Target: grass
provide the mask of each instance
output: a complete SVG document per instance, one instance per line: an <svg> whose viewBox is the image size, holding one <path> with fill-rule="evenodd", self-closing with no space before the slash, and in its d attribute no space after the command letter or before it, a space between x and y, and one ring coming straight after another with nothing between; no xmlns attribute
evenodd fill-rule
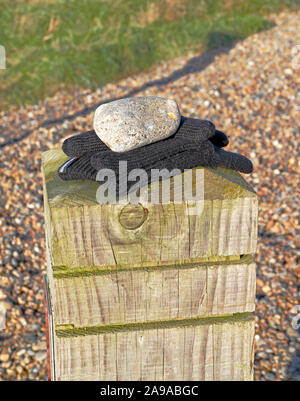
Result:
<svg viewBox="0 0 300 401"><path fill-rule="evenodd" d="M134 0L26 0L2 0L0 11L0 44L6 47L6 70L0 70L0 110L6 110L10 107L33 103L62 89L87 88L94 88L148 68L159 61L173 58L191 51L205 50L242 39L249 35L269 28L271 24L267 18L268 14L280 11L285 7L296 9L300 7L300 0Z"/></svg>

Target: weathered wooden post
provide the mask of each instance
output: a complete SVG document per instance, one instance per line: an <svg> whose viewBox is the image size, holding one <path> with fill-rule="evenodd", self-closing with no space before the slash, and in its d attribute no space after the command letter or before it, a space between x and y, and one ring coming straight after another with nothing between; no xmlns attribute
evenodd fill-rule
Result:
<svg viewBox="0 0 300 401"><path fill-rule="evenodd" d="M48 259L49 302L53 328L52 361L52 380L253 380L253 366L255 290L255 264L252 259L257 240L257 197L253 190L238 173L223 169L204 169L204 198L201 205L201 213L195 214L188 213L189 204L185 202L178 203L138 205L111 204L103 205L96 202L97 183L86 181L62 181L57 175L57 169L67 158L60 149L43 153L44 196Z"/></svg>

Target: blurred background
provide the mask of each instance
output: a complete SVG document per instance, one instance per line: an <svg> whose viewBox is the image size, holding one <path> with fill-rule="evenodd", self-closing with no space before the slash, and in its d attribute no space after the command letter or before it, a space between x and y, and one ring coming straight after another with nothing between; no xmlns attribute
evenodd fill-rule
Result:
<svg viewBox="0 0 300 401"><path fill-rule="evenodd" d="M0 10L0 44L5 50L5 66L0 63L0 355L0 380L47 380L45 319L43 305L42 273L45 269L45 250L41 160L41 152L59 146L67 136L92 129L93 111L102 103L124 97L140 95L154 95L176 99L183 115L208 119L228 134L230 141L229 149L244 154L254 162L255 172L245 178L259 194L259 246L257 254L257 305L255 380L300 380L299 316L300 312L299 257L299 157L300 93L299 89L300 53L300 35L299 30L300 0L197 0L27 0L2 0Z"/></svg>
<svg viewBox="0 0 300 401"><path fill-rule="evenodd" d="M7 69L1 76L1 96L0 105L2 109L33 103L62 89L87 88L92 89L137 72L149 69L154 64L163 60L169 60L191 51L201 51L224 45L245 38L251 34L270 28L272 22L265 17L269 14L280 11L286 7L292 9L296 8L298 1L288 0L257 0L229 1L219 0L210 1L200 0L108 0L104 1L86 0L31 0L25 1L3 0L0 9L1 29L1 44L5 46L7 54Z"/></svg>

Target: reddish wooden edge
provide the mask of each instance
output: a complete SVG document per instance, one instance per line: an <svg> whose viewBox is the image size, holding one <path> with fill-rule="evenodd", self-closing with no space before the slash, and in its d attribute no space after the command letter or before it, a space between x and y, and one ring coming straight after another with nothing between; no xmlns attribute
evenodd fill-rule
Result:
<svg viewBox="0 0 300 401"><path fill-rule="evenodd" d="M48 381L51 381L51 362L50 343L49 324L49 315L47 302L46 293L45 282L43 279L44 298L44 308L45 314L46 332L47 352L47 365Z"/></svg>

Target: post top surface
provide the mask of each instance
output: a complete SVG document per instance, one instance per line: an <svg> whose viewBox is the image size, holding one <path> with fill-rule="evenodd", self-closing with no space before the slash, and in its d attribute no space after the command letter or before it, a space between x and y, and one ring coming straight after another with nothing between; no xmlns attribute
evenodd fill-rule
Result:
<svg viewBox="0 0 300 401"><path fill-rule="evenodd" d="M64 181L58 176L57 171L60 165L64 163L68 158L61 149L54 149L42 153L42 164L45 187L50 208L51 207L76 206L89 205L99 205L96 198L96 194L99 184L88 180ZM228 200L240 198L252 198L257 196L254 190L238 172L222 168L209 168L199 167L192 170L202 169L204 176L204 200ZM153 183L148 186L148 190L154 185L158 183ZM171 190L172 186L173 178L171 178Z"/></svg>

